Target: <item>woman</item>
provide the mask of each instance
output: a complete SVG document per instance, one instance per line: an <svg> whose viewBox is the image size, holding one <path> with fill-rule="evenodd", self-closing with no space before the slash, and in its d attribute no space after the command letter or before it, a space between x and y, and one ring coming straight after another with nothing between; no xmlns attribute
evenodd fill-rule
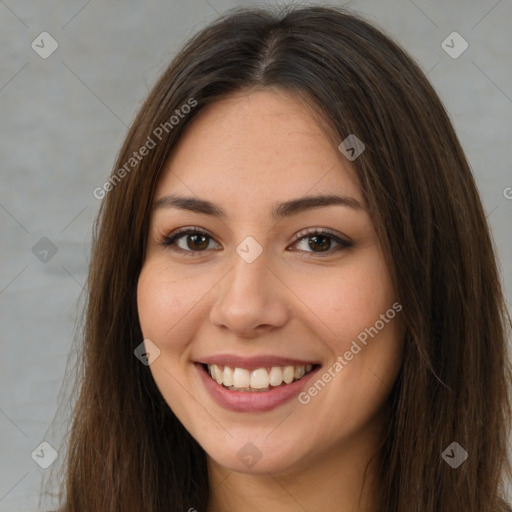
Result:
<svg viewBox="0 0 512 512"><path fill-rule="evenodd" d="M509 325L488 227L472 174L443 106L417 65L393 42L372 26L339 8L305 7L274 13L263 10L236 10L204 29L183 48L153 88L128 133L110 180L94 192L104 198L95 234L84 339L82 375L70 438L62 511L165 511L314 510L406 512L505 511L504 477L511 474L505 446L510 426L510 367L506 346Z"/></svg>

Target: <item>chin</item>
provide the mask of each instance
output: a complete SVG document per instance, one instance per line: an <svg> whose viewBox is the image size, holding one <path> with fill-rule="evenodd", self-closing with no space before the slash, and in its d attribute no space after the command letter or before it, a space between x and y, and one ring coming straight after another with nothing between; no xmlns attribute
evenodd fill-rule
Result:
<svg viewBox="0 0 512 512"><path fill-rule="evenodd" d="M276 438L273 443L262 441L250 441L240 442L236 440L232 440L228 445L215 443L212 450L206 450L209 458L216 464L231 471L252 475L285 473L292 469L296 470L302 456L297 452L297 448L293 446L285 446L284 442ZM220 450L219 446L224 446Z"/></svg>

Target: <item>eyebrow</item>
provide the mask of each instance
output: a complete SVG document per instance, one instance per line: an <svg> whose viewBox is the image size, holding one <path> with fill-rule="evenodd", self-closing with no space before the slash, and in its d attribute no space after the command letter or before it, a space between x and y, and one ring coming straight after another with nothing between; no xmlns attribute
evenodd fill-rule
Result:
<svg viewBox="0 0 512 512"><path fill-rule="evenodd" d="M339 205L349 207L358 210L365 210L364 206L356 199L348 196L330 195L324 195L308 196L290 200L277 204L272 211L272 215L275 219L279 219L297 214L308 210L335 205ZM226 218L227 216L224 210L218 205L210 201L193 197L188 197L171 194L162 197L152 204L154 210L165 208L174 208L215 216L221 218Z"/></svg>

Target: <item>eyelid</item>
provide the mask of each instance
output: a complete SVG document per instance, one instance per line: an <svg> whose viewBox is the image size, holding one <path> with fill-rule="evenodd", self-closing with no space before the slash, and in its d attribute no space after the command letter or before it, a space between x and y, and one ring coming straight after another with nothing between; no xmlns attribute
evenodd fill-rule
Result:
<svg viewBox="0 0 512 512"><path fill-rule="evenodd" d="M319 235L325 235L329 236L342 243L348 246L352 245L352 241L344 235L326 228L306 228L300 231L296 234L294 238L294 242L295 242L307 236Z"/></svg>
<svg viewBox="0 0 512 512"><path fill-rule="evenodd" d="M196 226L191 225L193 226L186 226L179 228L178 228L167 235L165 235L165 238L172 238L178 235L187 233L192 232L198 232L198 233L206 235L212 238L214 238L208 231L203 228Z"/></svg>

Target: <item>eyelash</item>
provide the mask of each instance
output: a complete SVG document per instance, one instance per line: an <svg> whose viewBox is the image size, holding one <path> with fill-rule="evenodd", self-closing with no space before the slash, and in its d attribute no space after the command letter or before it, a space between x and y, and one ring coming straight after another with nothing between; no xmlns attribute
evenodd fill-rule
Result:
<svg viewBox="0 0 512 512"><path fill-rule="evenodd" d="M298 233L293 244L297 243L304 239L311 238L315 236L321 236L335 241L340 246L323 252L307 251L301 251L310 254L322 257L329 256L341 250L352 247L351 243L340 238L330 231L319 228L309 228ZM175 242L186 235L201 235L215 241L207 232L200 228L196 227L185 227L177 230L173 233L162 238L161 245L171 250L193 257L207 251L208 249L199 251L187 250L175 246Z"/></svg>

